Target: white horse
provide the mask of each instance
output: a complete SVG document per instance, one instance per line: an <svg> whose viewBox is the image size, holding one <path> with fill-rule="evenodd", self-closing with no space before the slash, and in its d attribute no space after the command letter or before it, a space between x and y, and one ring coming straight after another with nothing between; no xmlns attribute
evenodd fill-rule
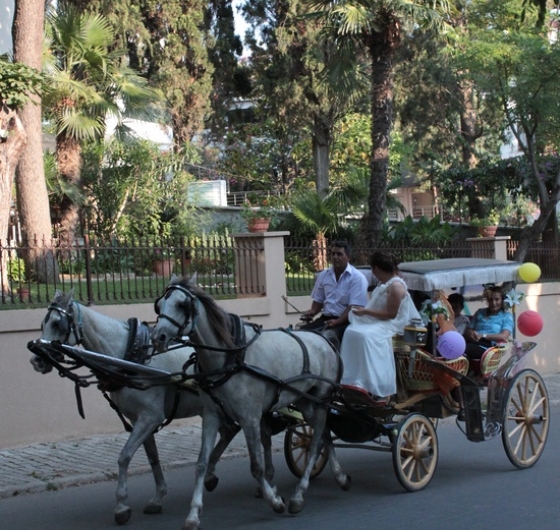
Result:
<svg viewBox="0 0 560 530"><path fill-rule="evenodd" d="M180 390L174 385L158 385L142 390L121 386L110 392L110 397L120 413L132 423L132 431L118 458L119 476L116 496L117 502L114 512L115 521L119 524L125 524L131 516L131 508L125 504L128 494L128 468L132 458L140 446L144 446L156 483L156 493L143 510L146 514L160 513L162 509L162 498L168 493L159 458L154 433L166 420L198 416L202 414L203 406L197 390L188 387ZM133 348L127 347L140 335L131 336L131 323L117 320L99 313L74 301L72 292L65 295L57 291L42 324L42 340L56 341L73 346L81 344L85 349L121 359ZM180 373L193 352L192 348L183 347L152 358L149 366L173 373ZM221 437L212 455L211 462L205 483L207 489L211 491L216 487L218 480L212 472L222 453L238 431L240 427L223 423L220 428ZM40 358L35 356L30 360L36 370L45 373L53 369ZM150 355L137 343L135 351ZM147 342L150 347L150 329L146 333Z"/></svg>
<svg viewBox="0 0 560 530"><path fill-rule="evenodd" d="M330 343L318 334L311 332L293 332L282 329L263 331L256 325L244 323L239 327L246 340L241 341L242 347L236 346L231 330L231 317L214 302L212 298L185 278L173 278L163 296L156 301L156 311L160 315L152 336L156 350L165 351L172 340L188 335L197 353L197 370L207 378L200 380L204 405L202 442L196 470L196 478L190 511L182 529L195 529L199 527L203 501L203 482L220 420L212 403L218 403L223 413L240 425L244 432L249 452L251 470L264 496L276 513L283 513L285 509L284 501L269 484L263 467L260 440L260 421L264 413L295 405L313 429L309 461L301 479L289 502L288 511L297 514L304 506L303 496L308 487L310 475L323 444L325 443L332 471L342 489L348 489L351 479L343 473L335 457L331 439L325 427L327 412L326 406L340 379L342 368L339 356Z"/></svg>

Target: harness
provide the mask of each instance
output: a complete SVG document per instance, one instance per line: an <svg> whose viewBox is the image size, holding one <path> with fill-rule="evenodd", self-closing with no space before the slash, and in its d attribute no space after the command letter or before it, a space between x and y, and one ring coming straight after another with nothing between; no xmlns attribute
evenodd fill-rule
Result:
<svg viewBox="0 0 560 530"><path fill-rule="evenodd" d="M228 314L230 330L235 344L233 348L219 347L210 346L189 340L181 340L182 343L198 350L205 350L226 353L223 366L211 372L199 372L185 377L195 379L203 391L207 393L219 407L229 424L234 422L226 412L224 403L220 400L213 390L226 383L232 376L241 371L247 372L256 377L275 383L277 387L276 395L268 408L264 413L269 413L279 399L281 392L286 389L323 405L329 400L321 400L295 388L293 384L302 379L313 378L336 386L337 383L321 376L315 375L310 372L309 352L305 343L290 329L281 328L263 331L261 326L243 321L238 315ZM298 343L302 352L302 370L300 374L286 380L282 380L258 366L250 365L245 362L246 351L266 331L281 331L291 337ZM176 284L171 284L166 290L162 296L155 301L155 311L158 315L158 319L165 319L177 328L177 337L192 334L196 329L196 324L199 314L199 298L186 287ZM185 295L189 303L182 304L185 315L184 323L179 322L165 313L165 302L176 289ZM250 326L255 333L247 343L245 330ZM341 380L342 364L338 355L339 365L337 380ZM334 351L337 351L330 342L318 333ZM160 300L164 302L162 310L158 307ZM196 368L200 369L199 363Z"/></svg>
<svg viewBox="0 0 560 530"><path fill-rule="evenodd" d="M144 364L151 359L151 329L145 322L141 322L136 318L131 318L127 320L129 331L124 360L140 364ZM57 312L61 317L58 323L59 330L64 334L63 343L68 343L72 333L78 346L83 342L83 325L80 304L73 301L66 310L53 302L49 307L44 322L48 322L53 311ZM77 363L71 368L64 367L50 355L39 349L34 349L35 353L45 361L54 366L58 370L60 377L67 377L75 383L75 393L78 411L81 417L85 419L81 389L88 386L93 382L88 380L91 376L76 375L71 371L83 366ZM126 386L126 381L115 381L115 377L110 374L105 374L94 368L89 367L97 378L97 386L111 407L117 414L127 432L131 432L133 428L108 393L117 391ZM170 415L155 429L156 433L175 419L182 391L189 391L196 393L194 389L175 385L176 390ZM77 325L74 316L74 308L78 316ZM190 366L189 361L184 364L183 370ZM64 354L57 352L63 359Z"/></svg>

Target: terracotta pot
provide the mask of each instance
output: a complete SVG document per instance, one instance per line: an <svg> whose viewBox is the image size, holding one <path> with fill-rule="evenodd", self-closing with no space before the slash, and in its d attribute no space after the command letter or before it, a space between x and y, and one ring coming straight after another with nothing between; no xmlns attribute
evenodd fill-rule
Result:
<svg viewBox="0 0 560 530"><path fill-rule="evenodd" d="M22 302L28 302L30 299L30 289L26 287L21 287L17 289L17 293L19 297Z"/></svg>
<svg viewBox="0 0 560 530"><path fill-rule="evenodd" d="M270 218L253 218L248 221L248 232L265 232L268 230L270 223Z"/></svg>
<svg viewBox="0 0 560 530"><path fill-rule="evenodd" d="M482 237L494 237L496 234L498 227L496 226L479 226L478 229L478 234Z"/></svg>
<svg viewBox="0 0 560 530"><path fill-rule="evenodd" d="M175 263L175 259L168 259L166 260L155 260L153 263L153 270L157 275L170 277L173 271Z"/></svg>

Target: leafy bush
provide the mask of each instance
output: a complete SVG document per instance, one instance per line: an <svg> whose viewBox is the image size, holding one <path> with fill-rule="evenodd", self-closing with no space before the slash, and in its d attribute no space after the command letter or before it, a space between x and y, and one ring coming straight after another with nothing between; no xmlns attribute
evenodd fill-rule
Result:
<svg viewBox="0 0 560 530"><path fill-rule="evenodd" d="M7 264L8 272L8 279L11 281L20 283L25 281L25 264L23 259L17 257L8 260L8 266Z"/></svg>

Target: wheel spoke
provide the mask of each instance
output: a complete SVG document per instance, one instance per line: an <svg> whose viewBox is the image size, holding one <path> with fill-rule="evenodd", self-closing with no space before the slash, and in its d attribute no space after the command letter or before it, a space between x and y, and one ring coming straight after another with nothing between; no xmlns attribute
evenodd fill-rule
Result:
<svg viewBox="0 0 560 530"><path fill-rule="evenodd" d="M548 432L548 421L549 409L547 392L541 377L533 370L525 370L516 375L512 383L507 399L506 412L504 416L504 428L502 437L507 456L516 467L523 468L532 466L539 458L546 443Z"/></svg>

